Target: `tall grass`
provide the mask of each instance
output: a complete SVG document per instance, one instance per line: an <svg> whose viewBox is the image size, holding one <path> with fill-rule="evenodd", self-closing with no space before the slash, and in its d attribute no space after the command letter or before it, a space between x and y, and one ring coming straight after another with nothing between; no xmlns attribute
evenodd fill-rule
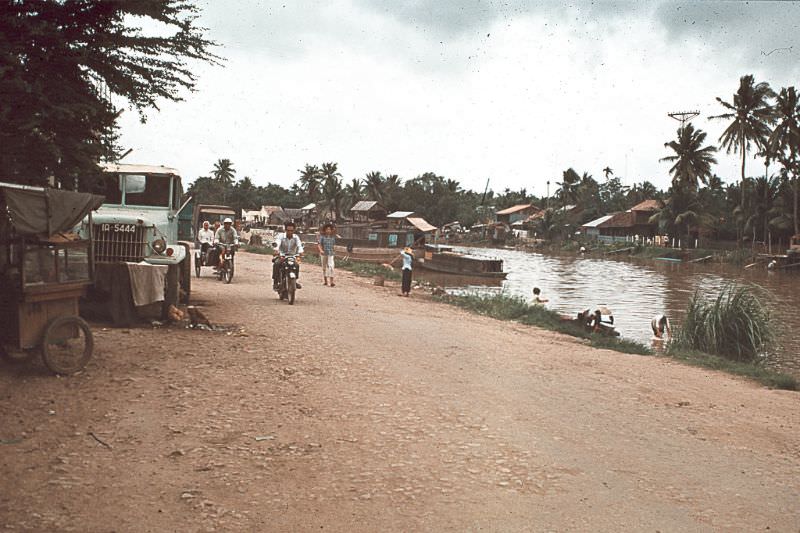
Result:
<svg viewBox="0 0 800 533"><path fill-rule="evenodd" d="M774 339L774 331L769 312L753 287L732 284L725 287L715 299L710 301L701 298L699 294L695 292L688 305L686 317L673 342L678 346L724 357L732 360L749 362L756 361Z"/></svg>

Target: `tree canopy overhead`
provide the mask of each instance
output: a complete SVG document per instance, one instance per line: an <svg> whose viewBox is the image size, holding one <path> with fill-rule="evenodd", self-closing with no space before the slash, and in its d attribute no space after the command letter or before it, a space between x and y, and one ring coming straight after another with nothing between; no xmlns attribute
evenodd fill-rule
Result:
<svg viewBox="0 0 800 533"><path fill-rule="evenodd" d="M196 25L199 9L191 3L183 0L0 0L0 147L0 179L21 183L44 184L50 176L63 186L73 187L77 178L88 179L97 172L96 163L102 158L113 159L116 149L114 142L115 122L120 112L112 101L112 96L121 97L144 118L147 109L157 109L159 100L180 101L184 91L194 90L196 79L191 70L191 61L218 62L219 58L210 51L215 44L204 36L205 30Z"/></svg>

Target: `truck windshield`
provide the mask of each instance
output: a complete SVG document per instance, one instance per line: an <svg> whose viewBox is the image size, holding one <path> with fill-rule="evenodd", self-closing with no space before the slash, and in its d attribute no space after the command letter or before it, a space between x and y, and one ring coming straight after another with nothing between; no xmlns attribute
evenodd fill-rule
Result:
<svg viewBox="0 0 800 533"><path fill-rule="evenodd" d="M124 199L126 205L170 207L170 176L138 174L126 174L122 175L125 192Z"/></svg>

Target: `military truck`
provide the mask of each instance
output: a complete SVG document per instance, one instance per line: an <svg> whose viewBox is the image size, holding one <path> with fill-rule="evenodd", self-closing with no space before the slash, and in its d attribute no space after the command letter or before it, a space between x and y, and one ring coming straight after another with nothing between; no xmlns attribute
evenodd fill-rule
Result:
<svg viewBox="0 0 800 533"><path fill-rule="evenodd" d="M188 205L189 199L182 202L183 192L180 174L177 170L163 166L124 164L102 164L103 179L92 192L105 195L106 201L93 216L91 232L94 240L93 257L96 264L123 262L143 262L170 266L165 287L165 304L188 303L190 294L191 264L190 243L178 240L179 214ZM85 220L81 232L89 231Z"/></svg>

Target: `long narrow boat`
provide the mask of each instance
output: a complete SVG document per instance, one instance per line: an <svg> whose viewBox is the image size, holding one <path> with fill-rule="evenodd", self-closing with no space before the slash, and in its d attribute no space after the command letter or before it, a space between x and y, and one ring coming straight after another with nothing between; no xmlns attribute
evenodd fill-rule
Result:
<svg viewBox="0 0 800 533"><path fill-rule="evenodd" d="M503 270L503 261L499 259L493 259L474 257L459 253L447 251L440 252L426 252L424 260L419 261L419 266L424 269L441 273L465 276L498 279L505 279L507 275Z"/></svg>

